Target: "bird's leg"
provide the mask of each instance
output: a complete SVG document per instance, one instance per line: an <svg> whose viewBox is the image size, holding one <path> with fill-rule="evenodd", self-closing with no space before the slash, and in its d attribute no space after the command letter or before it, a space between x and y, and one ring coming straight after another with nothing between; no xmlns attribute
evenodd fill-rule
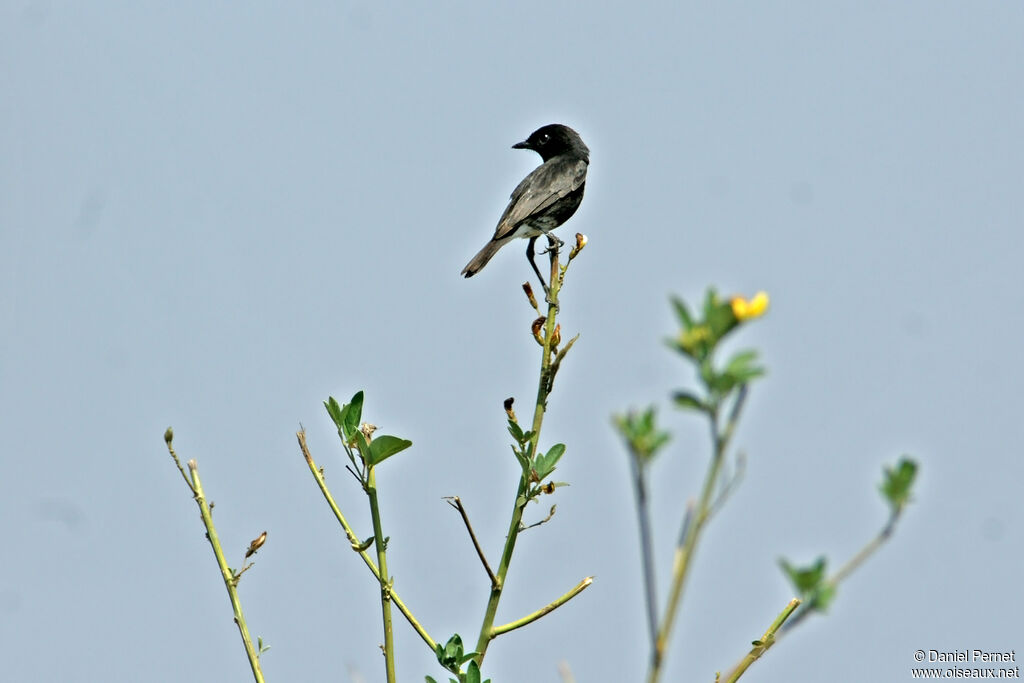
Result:
<svg viewBox="0 0 1024 683"><path fill-rule="evenodd" d="M535 243L537 239L537 235L529 238L526 253L527 257L541 284L547 298L550 291L542 275L535 262Z"/></svg>
<svg viewBox="0 0 1024 683"><path fill-rule="evenodd" d="M552 267L557 261L559 250L565 243L556 236L550 232L545 234L548 240L548 245L541 254L551 254ZM558 306L557 302L553 301L551 297L550 288L545 288L545 298L546 302L555 306L558 311Z"/></svg>

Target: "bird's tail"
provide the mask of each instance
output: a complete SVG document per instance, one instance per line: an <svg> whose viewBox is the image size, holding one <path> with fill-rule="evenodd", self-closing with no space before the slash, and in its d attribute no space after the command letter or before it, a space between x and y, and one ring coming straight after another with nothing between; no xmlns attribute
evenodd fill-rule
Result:
<svg viewBox="0 0 1024 683"><path fill-rule="evenodd" d="M471 277L481 270L504 244L507 240L491 240L475 255L462 271L462 275L467 278Z"/></svg>

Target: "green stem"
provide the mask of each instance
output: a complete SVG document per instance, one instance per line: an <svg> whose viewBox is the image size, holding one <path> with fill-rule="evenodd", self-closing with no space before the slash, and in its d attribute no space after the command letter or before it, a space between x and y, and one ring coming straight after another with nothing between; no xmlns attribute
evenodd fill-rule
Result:
<svg viewBox="0 0 1024 683"><path fill-rule="evenodd" d="M305 431L298 431L296 435L303 455L325 499L344 531L351 547L356 550L375 577L380 581L382 575L374 561L367 550L359 550L361 543L336 503L326 484L323 474L311 456L305 437ZM411 611L400 598L397 592L392 588L390 592L391 601L399 610L421 638L432 651L436 650L436 642L414 616Z"/></svg>
<svg viewBox="0 0 1024 683"><path fill-rule="evenodd" d="M264 681L259 661L259 654L254 646L248 631L237 590L236 578L226 561L212 518L212 514L202 487L195 460L189 460L188 465L191 477L190 485L194 493L195 500L199 506L204 524L206 528L207 537L213 549L234 613L234 621L238 627L255 680L259 683Z"/></svg>
<svg viewBox="0 0 1024 683"><path fill-rule="evenodd" d="M721 679L725 683L735 683L749 667L767 651L776 641L776 633L802 602L795 597L775 619L760 639L754 643L753 647L744 657L729 673L725 678Z"/></svg>
<svg viewBox="0 0 1024 683"><path fill-rule="evenodd" d="M708 411L713 446L712 457L705 478L700 499L693 516L676 550L673 565L672 580L669 597L655 643L647 679L649 683L656 683L660 678L667 648L679 607L688 574L700 536L710 513L712 500L721 470L722 464L741 412L747 393L745 385L740 388L724 429L719 429L719 415L720 403L713 404Z"/></svg>
<svg viewBox="0 0 1024 683"><path fill-rule="evenodd" d="M507 624L493 628L492 632L494 637L522 627L537 620L561 606L580 593L592 584L594 577L585 577L580 583L557 599L539 610Z"/></svg>
<svg viewBox="0 0 1024 683"><path fill-rule="evenodd" d="M377 557L378 574L381 588L381 599L384 634L384 648L386 671L386 679L388 683L395 683L395 657L391 610L391 587L386 564L386 544L383 534L380 518L375 479L375 467L371 465L367 471L367 485L366 490L369 500Z"/></svg>
<svg viewBox="0 0 1024 683"><path fill-rule="evenodd" d="M492 586L475 650L478 654L476 660L478 667L482 665L489 643L495 636L494 621L512 556L521 527L522 516L529 484L529 472L523 472L520 477L506 540L496 573L496 580ZM536 455L548 397L552 381L552 347L558 309L558 293L562 284L560 275L557 249L551 252L551 274L549 280L548 311L544 329L544 339L537 395L531 431L533 432L528 457L532 461Z"/></svg>
<svg viewBox="0 0 1024 683"><path fill-rule="evenodd" d="M879 550L892 535L902 512L902 507L892 512L886 524L875 537L874 537L830 577L825 581L825 585L833 590L873 554ZM817 611L813 604L808 603L796 613L792 620L785 624L779 635L783 635L801 623L811 614Z"/></svg>

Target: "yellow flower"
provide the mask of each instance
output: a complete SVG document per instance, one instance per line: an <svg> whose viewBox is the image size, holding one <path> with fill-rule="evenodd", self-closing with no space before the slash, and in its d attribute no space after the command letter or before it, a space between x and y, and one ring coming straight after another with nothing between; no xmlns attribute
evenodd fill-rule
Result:
<svg viewBox="0 0 1024 683"><path fill-rule="evenodd" d="M752 299L748 300L740 296L733 297L730 302L734 315L738 321L744 321L762 316L767 310L769 303L769 298L766 292L760 290Z"/></svg>

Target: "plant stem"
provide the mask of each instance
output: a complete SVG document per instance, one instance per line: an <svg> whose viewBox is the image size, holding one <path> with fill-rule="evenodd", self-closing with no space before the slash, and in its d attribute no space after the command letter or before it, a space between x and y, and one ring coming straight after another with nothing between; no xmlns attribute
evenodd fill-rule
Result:
<svg viewBox="0 0 1024 683"><path fill-rule="evenodd" d="M212 518L212 514L202 487L195 460L189 460L188 465L191 477L190 485L194 493L195 500L199 506L201 514L206 530L207 537L213 549L234 613L234 621L238 627L255 680L259 683L264 681L259 661L259 654L255 648L247 628L236 586L236 578L226 561Z"/></svg>
<svg viewBox="0 0 1024 683"><path fill-rule="evenodd" d="M380 518L375 479L375 466L369 465L367 472L367 485L366 490L369 500L375 541L374 545L376 549L380 584L384 634L384 648L386 671L386 679L388 683L395 683L395 657L391 610L391 589L386 562L386 543L383 533Z"/></svg>
<svg viewBox="0 0 1024 683"><path fill-rule="evenodd" d="M667 647L678 611L685 583L699 539L710 512L710 508L724 458L747 396L747 389L745 384L740 389L735 399L726 426L720 429L719 424L720 403L716 402L707 410L712 440L712 458L705 477L701 495L694 515L675 553L671 588L668 601L653 649L648 678L648 683L655 683L660 677Z"/></svg>
<svg viewBox="0 0 1024 683"><path fill-rule="evenodd" d="M380 581L382 574L367 550L358 550L361 543L339 508L328 488L323 475L313 459L306 442L305 432L300 430L296 435L303 455L326 501L342 527L351 546L358 553L375 577ZM432 651L436 650L436 643L414 616L392 587L390 594L391 600L418 634Z"/></svg>
<svg viewBox="0 0 1024 683"><path fill-rule="evenodd" d="M776 633L802 602L795 597L775 619L760 639L736 666L722 679L723 683L735 683L749 667L767 651L776 641Z"/></svg>
<svg viewBox="0 0 1024 683"><path fill-rule="evenodd" d="M475 650L478 654L476 660L478 667L482 665L489 643L496 636L493 624L516 542L521 528L522 513L526 503L525 497L529 486L529 472L525 471L521 475L515 499L508 532L486 608ZM556 247L552 247L550 285L547 298L548 306L537 395L531 431L533 436L530 442L529 459L533 460L536 455L548 397L552 382L552 348L558 310L558 295L561 285L559 274L558 252Z"/></svg>
<svg viewBox="0 0 1024 683"><path fill-rule="evenodd" d="M458 511L465 525L474 547L483 566L491 581L492 587L497 583L497 579L492 570L480 545L467 514L466 510L458 496L454 496L447 499L450 505Z"/></svg>
<svg viewBox="0 0 1024 683"><path fill-rule="evenodd" d="M658 627L656 585L653 544L651 533L650 510L647 494L647 486L646 469L638 453L633 452L630 457L641 546L640 548L646 601L649 633L652 649L656 646Z"/></svg>
<svg viewBox="0 0 1024 683"><path fill-rule="evenodd" d="M492 632L494 637L522 627L537 620L561 606L580 593L592 584L594 577L586 577L577 585L554 601L539 610L512 622L494 628Z"/></svg>
<svg viewBox="0 0 1024 683"><path fill-rule="evenodd" d="M826 585L833 590L882 546L892 535L902 512L903 508L898 508L892 512L886 524L875 537L874 537L841 567L830 577L826 581ZM808 603L788 622L784 625L779 634L780 637L802 622L811 614L815 612L814 606Z"/></svg>

